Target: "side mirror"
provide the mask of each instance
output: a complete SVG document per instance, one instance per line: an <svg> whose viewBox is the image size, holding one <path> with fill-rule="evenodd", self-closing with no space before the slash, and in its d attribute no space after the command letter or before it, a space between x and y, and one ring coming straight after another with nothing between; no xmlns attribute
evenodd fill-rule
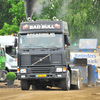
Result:
<svg viewBox="0 0 100 100"><path fill-rule="evenodd" d="M17 38L15 38L14 45L14 47L17 47Z"/></svg>
<svg viewBox="0 0 100 100"><path fill-rule="evenodd" d="M68 47L70 44L70 37L65 35L65 43Z"/></svg>
<svg viewBox="0 0 100 100"><path fill-rule="evenodd" d="M70 45L70 37L66 37L68 38L68 44L66 45Z"/></svg>

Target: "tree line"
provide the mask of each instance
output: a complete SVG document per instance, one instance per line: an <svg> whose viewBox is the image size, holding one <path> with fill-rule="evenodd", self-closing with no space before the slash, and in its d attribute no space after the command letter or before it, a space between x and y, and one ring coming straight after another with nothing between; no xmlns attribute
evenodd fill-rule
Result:
<svg viewBox="0 0 100 100"><path fill-rule="evenodd" d="M100 43L99 37L100 38L99 32L100 28L100 0L37 0L37 2L35 5L33 14L32 19L34 20L47 19L51 19L51 21L54 16L58 17L57 18L57 19L65 21L68 23L69 31L72 43L78 43L78 40L81 38L97 38L99 43ZM25 9L23 0L0 0L0 35L9 35L12 33L18 33L20 25L20 24L22 21L26 21Z"/></svg>

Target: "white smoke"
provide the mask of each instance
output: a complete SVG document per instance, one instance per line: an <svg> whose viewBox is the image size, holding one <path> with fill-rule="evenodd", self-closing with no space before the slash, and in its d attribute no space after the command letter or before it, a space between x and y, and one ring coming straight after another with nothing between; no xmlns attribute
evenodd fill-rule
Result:
<svg viewBox="0 0 100 100"><path fill-rule="evenodd" d="M42 4L40 1L41 0L38 0L38 3L37 1L34 7L34 13L35 11L38 15L39 16L40 16L44 6L47 7L50 3L50 1L46 0L42 0ZM45 4L44 5L44 3L45 3Z"/></svg>
<svg viewBox="0 0 100 100"><path fill-rule="evenodd" d="M65 19L63 18L67 16L67 13L68 9L67 9L69 2L69 0L63 0L62 4L58 10L56 16L60 19Z"/></svg>

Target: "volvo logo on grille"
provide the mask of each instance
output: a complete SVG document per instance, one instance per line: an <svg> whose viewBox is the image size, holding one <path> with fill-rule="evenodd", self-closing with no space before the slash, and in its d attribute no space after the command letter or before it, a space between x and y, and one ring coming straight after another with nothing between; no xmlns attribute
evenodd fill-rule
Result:
<svg viewBox="0 0 100 100"><path fill-rule="evenodd" d="M51 55L49 54L47 55L42 58L41 58L35 62L30 66L32 66L36 64L45 59L49 56Z"/></svg>
<svg viewBox="0 0 100 100"><path fill-rule="evenodd" d="M42 59L39 59L39 61L42 61Z"/></svg>

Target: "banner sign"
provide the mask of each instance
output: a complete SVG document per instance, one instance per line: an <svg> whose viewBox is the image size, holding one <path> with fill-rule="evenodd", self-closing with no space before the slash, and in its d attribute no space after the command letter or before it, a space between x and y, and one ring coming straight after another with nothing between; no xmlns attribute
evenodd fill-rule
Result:
<svg viewBox="0 0 100 100"><path fill-rule="evenodd" d="M41 24L40 23L38 24L35 23L33 24L28 23L30 24L25 24L23 25L22 23L22 30L34 30L43 29L41 30L46 29L61 29L61 25L56 23L55 24L51 24L47 23Z"/></svg>
<svg viewBox="0 0 100 100"><path fill-rule="evenodd" d="M87 58L87 63L90 64L97 66L100 66L100 56L98 52L71 52L70 55L70 61L74 61L74 58Z"/></svg>

